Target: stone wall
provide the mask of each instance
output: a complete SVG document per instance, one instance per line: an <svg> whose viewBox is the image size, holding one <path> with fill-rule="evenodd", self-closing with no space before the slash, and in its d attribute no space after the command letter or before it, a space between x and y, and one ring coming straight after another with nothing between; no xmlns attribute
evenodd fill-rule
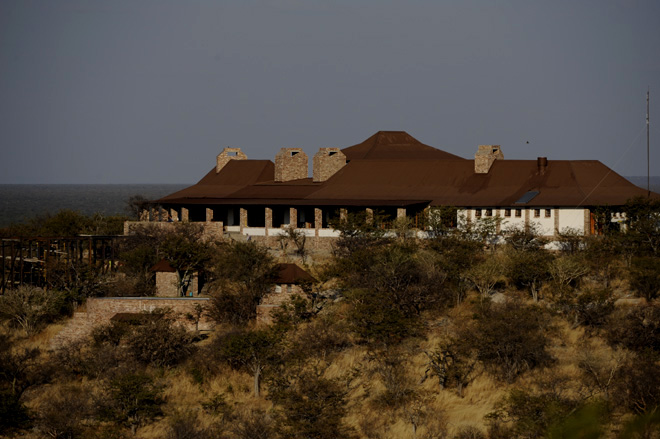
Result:
<svg viewBox="0 0 660 439"><path fill-rule="evenodd" d="M116 298L88 298L86 304L86 312L76 312L66 325L50 342L50 348L56 348L89 337L95 327L109 324L112 317L118 313L133 313L152 312L159 309L171 309L176 322L188 330L195 330L195 323L186 318L186 314L194 314L196 305L200 305L204 308L209 308L210 298L172 298L134 297ZM207 315L203 315L199 323L199 331L205 331L212 330L215 324Z"/></svg>
<svg viewBox="0 0 660 439"><path fill-rule="evenodd" d="M284 182L294 180L303 179L308 177L308 157L301 148L281 148L275 158L274 182Z"/></svg>
<svg viewBox="0 0 660 439"><path fill-rule="evenodd" d="M143 227L158 227L167 230L174 231L177 224L182 224L179 222L164 222L142 221L124 221L124 235L131 235L136 228ZM223 230L224 226L223 222L194 222L193 224L200 224L203 228L202 238L208 240L218 240L222 239L224 232Z"/></svg>
<svg viewBox="0 0 660 439"><path fill-rule="evenodd" d="M322 182L327 180L346 165L346 157L339 148L320 148L313 158L313 182Z"/></svg>
<svg viewBox="0 0 660 439"><path fill-rule="evenodd" d="M246 154L242 152L240 148L230 148L226 147L216 158L216 173L220 172L227 163L232 160L245 160L248 158Z"/></svg>
<svg viewBox="0 0 660 439"><path fill-rule="evenodd" d="M283 284L284 285L278 285L276 289L272 292L263 297L262 302L257 307L257 318L256 316L257 323L270 324L273 322L272 312L280 307L283 303L292 298L295 294L304 296L304 291L300 286Z"/></svg>
<svg viewBox="0 0 660 439"><path fill-rule="evenodd" d="M504 158L501 149L499 145L479 145L477 153L475 155L475 159L474 163L475 169L475 173L488 173L490 168L495 160L501 160Z"/></svg>

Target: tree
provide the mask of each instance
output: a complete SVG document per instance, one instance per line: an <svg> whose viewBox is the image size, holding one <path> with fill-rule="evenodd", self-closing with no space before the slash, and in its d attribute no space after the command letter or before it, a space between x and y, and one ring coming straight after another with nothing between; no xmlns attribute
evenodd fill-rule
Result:
<svg viewBox="0 0 660 439"><path fill-rule="evenodd" d="M631 288L640 296L650 301L660 296L660 257L652 257L648 256L644 257L633 258L629 271Z"/></svg>
<svg viewBox="0 0 660 439"><path fill-rule="evenodd" d="M587 265L582 258L572 255L558 257L552 260L549 265L549 273L557 293L556 295L561 298L575 287L579 285L580 280L589 272Z"/></svg>
<svg viewBox="0 0 660 439"><path fill-rule="evenodd" d="M479 292L483 298L487 298L491 293L502 276L503 266L502 262L496 258L491 257L469 269L465 274L465 276Z"/></svg>
<svg viewBox="0 0 660 439"><path fill-rule="evenodd" d="M212 260L214 251L213 246L202 238L203 228L195 224L187 223L175 223L176 228L174 233L170 233L166 235L160 244L158 250L159 256L165 259L176 270L178 283L178 289L181 295L184 295L192 282L194 273L203 271Z"/></svg>
<svg viewBox="0 0 660 439"><path fill-rule="evenodd" d="M337 380L324 378L313 372L303 372L296 380L286 379L277 380L269 396L278 407L277 429L282 438L301 439L311 438L320 439L337 439L353 437L353 431L342 422L346 412L345 401L346 391Z"/></svg>
<svg viewBox="0 0 660 439"><path fill-rule="evenodd" d="M162 397L162 387L156 384L150 376L144 373L127 372L119 375L110 380L105 387L105 398L100 402L99 415L102 420L114 421L131 428L133 432L140 426L162 414L161 406L164 401Z"/></svg>
<svg viewBox="0 0 660 439"><path fill-rule="evenodd" d="M238 325L244 324L256 317L256 308L265 294L269 293L274 283L276 272L276 266L267 249L252 242L236 242L223 244L218 249L213 271L216 279L212 285L212 299L209 311L210 316L219 322L228 322Z"/></svg>
<svg viewBox="0 0 660 439"><path fill-rule="evenodd" d="M528 289L534 301L538 301L540 289L545 281L550 277L549 268L551 257L546 251L542 250L531 251L519 250L513 250L508 252L507 257L506 268L507 276L516 287Z"/></svg>
<svg viewBox="0 0 660 439"><path fill-rule="evenodd" d="M266 330L253 330L249 331L234 331L219 337L215 345L219 359L227 363L233 368L237 370L245 370L251 372L253 376L253 389L255 397L259 397L260 393L261 378L264 372L268 367L277 363L280 358L280 346L281 340L279 334Z"/></svg>
<svg viewBox="0 0 660 439"><path fill-rule="evenodd" d="M458 331L456 339L475 352L477 359L483 363L487 370L506 382L513 382L522 372L548 364L553 360L547 350L549 342L544 332L546 321L545 317L538 309L511 302L503 304L492 304L483 308L476 316L476 320L470 325L466 325Z"/></svg>
<svg viewBox="0 0 660 439"><path fill-rule="evenodd" d="M60 292L55 290L47 291L38 287L28 286L21 286L16 289L7 291L4 295L0 296L0 318L9 322L10 326L19 327L24 331L27 336L30 336L38 331L46 325L61 316L66 307L66 301L64 295Z"/></svg>
<svg viewBox="0 0 660 439"><path fill-rule="evenodd" d="M626 239L633 241L638 248L637 255L645 254L660 255L660 200L656 200L645 197L637 197L627 201L623 209L626 218L625 223L627 227Z"/></svg>
<svg viewBox="0 0 660 439"><path fill-rule="evenodd" d="M520 251L539 251L548 241L542 237L540 228L537 223L531 222L531 223L523 226L519 225L509 227L503 231L507 244L514 249Z"/></svg>

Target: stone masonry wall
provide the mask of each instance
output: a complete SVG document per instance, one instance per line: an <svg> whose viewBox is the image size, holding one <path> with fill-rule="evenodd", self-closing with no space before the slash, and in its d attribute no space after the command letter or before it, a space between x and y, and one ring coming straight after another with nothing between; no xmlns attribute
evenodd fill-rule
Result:
<svg viewBox="0 0 660 439"><path fill-rule="evenodd" d="M242 152L240 148L224 148L222 152L216 157L216 173L220 172L227 163L232 160L245 160L248 158L246 154Z"/></svg>
<svg viewBox="0 0 660 439"><path fill-rule="evenodd" d="M320 148L313 158L313 182L322 182L327 180L338 171L346 165L346 157L339 148Z"/></svg>
<svg viewBox="0 0 660 439"><path fill-rule="evenodd" d="M274 180L277 182L282 182L307 178L308 176L308 157L301 148L281 148L275 158L275 163Z"/></svg>
<svg viewBox="0 0 660 439"><path fill-rule="evenodd" d="M63 346L69 343L89 337L95 327L109 324L113 316L118 313L133 313L150 312L160 309L171 309L177 323L189 330L195 330L195 323L186 318L187 314L195 313L195 306L199 304L204 308L208 308L210 298L166 298L142 297L138 298L128 297L122 298L87 298L86 312L76 312L63 329L50 340L50 347L55 348ZM213 329L215 323L206 315L202 315L199 324L199 330L205 331Z"/></svg>
<svg viewBox="0 0 660 439"><path fill-rule="evenodd" d="M475 168L475 173L488 173L490 168L495 160L500 160L504 158L503 154L499 145L479 145L477 153L475 155L475 160L474 164Z"/></svg>

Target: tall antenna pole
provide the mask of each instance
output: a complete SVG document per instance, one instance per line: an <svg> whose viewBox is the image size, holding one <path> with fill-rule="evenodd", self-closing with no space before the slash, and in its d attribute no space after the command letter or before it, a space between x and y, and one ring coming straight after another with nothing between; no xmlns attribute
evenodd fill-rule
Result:
<svg viewBox="0 0 660 439"><path fill-rule="evenodd" d="M647 108L646 117L647 139L647 196L650 197L650 155L649 150L650 152L649 139L649 112L650 90L650 86L647 90Z"/></svg>

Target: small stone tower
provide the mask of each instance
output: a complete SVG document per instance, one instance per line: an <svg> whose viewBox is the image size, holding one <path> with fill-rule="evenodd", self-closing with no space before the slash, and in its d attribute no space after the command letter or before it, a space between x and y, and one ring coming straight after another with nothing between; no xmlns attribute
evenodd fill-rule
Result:
<svg viewBox="0 0 660 439"><path fill-rule="evenodd" d="M313 158L313 182L322 182L327 180L339 170L346 165L346 157L339 148L320 148Z"/></svg>
<svg viewBox="0 0 660 439"><path fill-rule="evenodd" d="M246 154L242 152L240 148L231 148L227 147L216 157L216 173L219 173L222 169L229 161L234 160L246 160L247 158Z"/></svg>
<svg viewBox="0 0 660 439"><path fill-rule="evenodd" d="M475 173L482 174L487 174L495 160L502 160L504 157L500 147L500 145L479 145L477 153L475 155L474 168L475 166Z"/></svg>
<svg viewBox="0 0 660 439"><path fill-rule="evenodd" d="M307 178L308 176L308 157L301 148L281 148L275 158L275 167L274 180L277 182L282 182Z"/></svg>

